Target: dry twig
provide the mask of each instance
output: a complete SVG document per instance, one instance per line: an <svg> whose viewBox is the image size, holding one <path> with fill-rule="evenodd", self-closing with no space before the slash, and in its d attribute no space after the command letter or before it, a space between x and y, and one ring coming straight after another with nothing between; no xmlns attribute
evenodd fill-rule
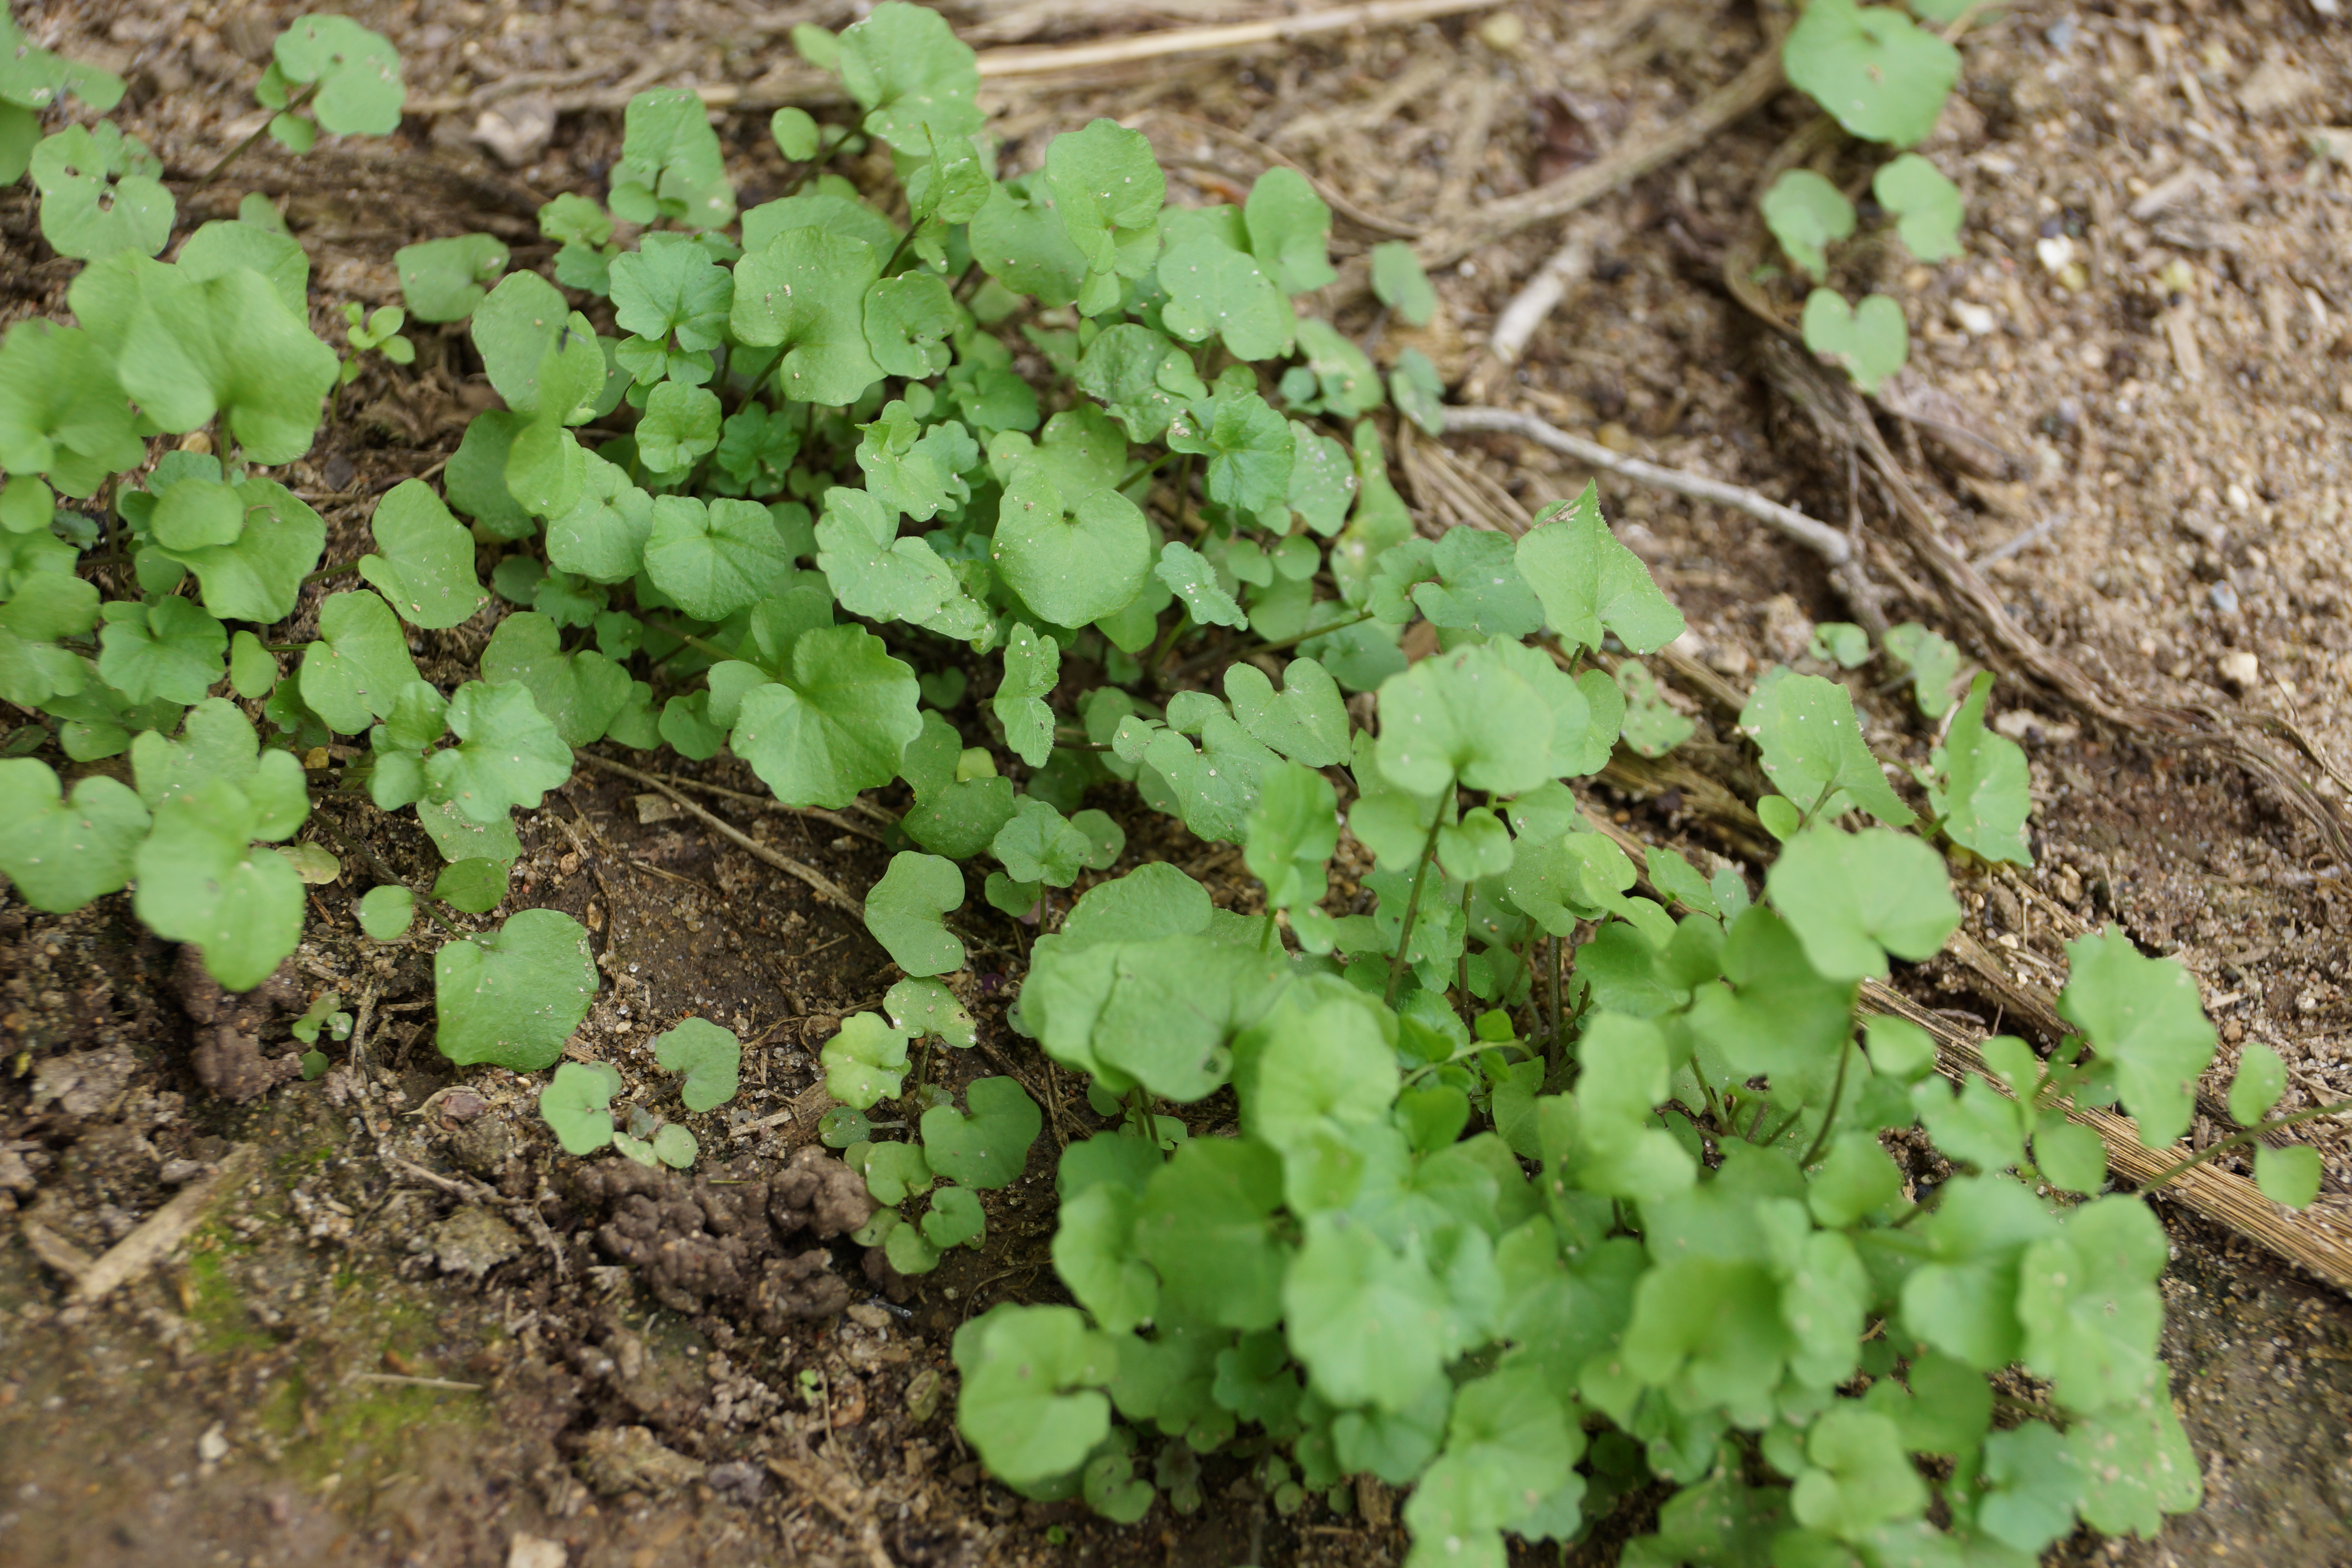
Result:
<svg viewBox="0 0 2352 1568"><path fill-rule="evenodd" d="M577 753L583 760L640 782L669 797L676 804L713 830L759 859L803 881L821 896L862 921L863 902L815 868L784 856L747 835L695 803L657 776L585 752Z"/></svg>

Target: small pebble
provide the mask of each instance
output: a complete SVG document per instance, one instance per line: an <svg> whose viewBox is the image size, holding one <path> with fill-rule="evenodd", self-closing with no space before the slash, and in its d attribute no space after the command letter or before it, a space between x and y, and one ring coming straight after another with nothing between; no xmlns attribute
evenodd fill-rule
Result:
<svg viewBox="0 0 2352 1568"><path fill-rule="evenodd" d="M2238 596L2234 588L2227 580L2215 582L2208 591L2209 601L2216 611L2225 616L2235 616L2240 607Z"/></svg>
<svg viewBox="0 0 2352 1568"><path fill-rule="evenodd" d="M2256 654L2246 650L2237 650L2221 656L2218 662L2219 668L2225 684L2240 695L2255 686L2259 679L2259 662Z"/></svg>

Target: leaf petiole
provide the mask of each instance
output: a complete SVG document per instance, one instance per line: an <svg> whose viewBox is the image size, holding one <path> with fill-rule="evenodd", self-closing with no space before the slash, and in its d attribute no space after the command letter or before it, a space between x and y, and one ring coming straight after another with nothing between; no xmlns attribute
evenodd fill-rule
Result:
<svg viewBox="0 0 2352 1568"><path fill-rule="evenodd" d="M302 90L289 99L283 109L272 112L262 124L227 153L208 171L198 179L193 188L200 190L210 184L266 134L279 115L292 113L303 107L319 90L324 80L323 77L305 85Z"/></svg>
<svg viewBox="0 0 2352 1568"><path fill-rule="evenodd" d="M2196 1155L2170 1167L2138 1187L2142 1194L2152 1192L2180 1177L2190 1170L2206 1163L2232 1150L2248 1145L2263 1134L2325 1117L2352 1112L2352 1099L2267 1120L2219 1142Z"/></svg>
<svg viewBox="0 0 2352 1568"><path fill-rule="evenodd" d="M1398 944L1392 957L1383 999L1383 1005L1393 1006L1400 985L1425 884L1427 872L1433 858L1435 847L1444 820L1444 804L1442 798L1438 803L1425 840L1402 921Z"/></svg>

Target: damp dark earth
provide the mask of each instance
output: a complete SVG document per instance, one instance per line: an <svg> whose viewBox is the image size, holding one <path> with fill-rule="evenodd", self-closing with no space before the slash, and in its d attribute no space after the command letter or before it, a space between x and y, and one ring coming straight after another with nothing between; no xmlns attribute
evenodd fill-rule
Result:
<svg viewBox="0 0 2352 1568"><path fill-rule="evenodd" d="M2231 1078L2250 1046L2276 1053L2289 1112L2352 1092L2352 26L2336 0L2039 0L1972 11L1957 89L1920 146L1966 199L1954 255L1930 267L1890 242L1840 252L1835 284L1900 299L1911 360L1858 429L1762 317L1802 299L1762 258L1759 193L1795 155L1867 201L1866 163L1804 139L1818 111L1769 68L1790 16L1769 0L1583 0L1359 7L1345 26L1150 44L1166 34L1317 15L1249 0L938 5L982 60L981 102L1008 172L1041 166L1048 140L1107 116L1150 139L1175 207L1241 201L1267 169L1296 169L1331 208L1339 276L1318 308L1388 367L1413 353L1448 402L1500 413L1433 436L1382 409L1390 476L1420 531L1526 529L1584 487L1688 625L1655 659L1660 701L1691 733L1662 758L1624 747L1577 797L1623 845L1671 847L1758 889L1774 851L1740 701L1768 666L1841 678L1839 627L1921 622L2000 675L1988 721L2028 763L2032 866L1957 875L1962 929L1934 957L1895 965L1887 1001L1970 1041L2007 1031L2054 1045L2068 942L2105 926L2185 968L2220 1036L2183 1152L2226 1139ZM318 787L301 944L265 984L234 993L139 921L129 892L50 915L0 889L0 1561L24 1564L628 1565L1402 1564L1407 1494L1370 1478L1304 1497L1257 1451L1210 1454L1128 1525L997 1483L957 1425L956 1331L995 1305L1070 1302L1053 1259L1058 1156L1126 1114L1013 1026L1032 945L1087 888L1154 863L1178 867L1234 915L1270 916L1265 887L1234 845L1203 840L1115 779L1082 794L1118 831L1117 857L1019 916L973 895L951 920L964 963L940 977L975 1037L921 1064L937 1085L1014 1079L1041 1114L1024 1169L981 1194L986 1241L909 1275L874 1237L875 1199L819 1128L835 1108L819 1050L908 977L855 911L906 846L900 784L826 811L781 808L749 764L598 745L516 826L521 852L487 920L554 910L584 930L596 990L562 1057L617 1068L635 1102L694 1135L692 1170L567 1153L539 1108L546 1074L453 1064L436 1045L435 925L375 941L359 902L379 882L432 885L444 858L413 815ZM145 0L17 0L26 37L128 82L113 121L152 148L185 224L266 198L307 256L320 335L404 298L394 252L425 239L494 235L520 270L556 266L538 215L565 192L604 199L635 91L699 89L745 209L785 184L772 111L853 116L792 47L794 26L845 27L871 7L704 0L369 0L346 9L398 47L408 97L391 135L329 137L301 158L264 138L218 183L205 173L270 119L253 91L294 8ZM2052 1564L2352 1564L2352 1118L2295 1126L2322 1172L2308 1209L2159 1196L2168 1391L2201 1475L2202 1501L2146 1538L2077 1530L2042 1553ZM410 359L359 355L310 450L272 472L326 520L328 562L355 559L385 490L443 472L473 416L501 405L464 325L409 324ZM64 314L70 279L27 181L0 192L0 324ZM742 1041L737 1093L712 1110L681 1110L654 1042L691 1016ZM1851 682L1870 745L1907 781L1942 737L1876 665ZM1511 1543L1512 1563L1613 1564L1669 1493L1633 1486L1571 1545ZM470 678L510 604L412 637L416 669L445 690ZM1435 308L1413 326L1367 294L1365 258L1400 240L1428 260ZM68 766L37 713L0 704L7 753L128 781L124 757ZM1373 854L1343 832L1330 864L1333 912L1370 911ZM1238 1130L1235 1100L1161 1105L1199 1139ZM1741 491L1748 510L1645 482L1625 458ZM1822 521L1849 561L1766 521L1775 503ZM879 146L836 170L862 190L894 180ZM2204 1169L2252 1194L2252 1163L2234 1146ZM1997 1397L2031 1408L2032 1379L2003 1373ZM328 584L311 585L292 626L309 637ZM341 738L305 766L354 761Z"/></svg>

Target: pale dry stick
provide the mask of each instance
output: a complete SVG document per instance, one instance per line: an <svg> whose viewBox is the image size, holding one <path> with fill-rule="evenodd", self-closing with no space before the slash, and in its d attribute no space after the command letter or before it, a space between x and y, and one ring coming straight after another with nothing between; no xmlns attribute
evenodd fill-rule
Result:
<svg viewBox="0 0 2352 1568"><path fill-rule="evenodd" d="M1854 549L1847 534L1795 509L1772 500L1751 489L1626 457L1597 442L1563 431L1539 417L1517 410L1448 405L1445 410L1445 434L1499 433L1517 436L1556 452L1635 482L1733 509L1768 523L1787 537L1816 552L1833 567L1845 567L1854 560Z"/></svg>
<svg viewBox="0 0 2352 1568"><path fill-rule="evenodd" d="M824 808L790 806L772 796L761 796L677 775L645 773L592 753L582 753L587 760L632 775L642 782L657 783L702 793L775 814L814 818L879 843L887 841L883 834ZM866 814L886 824L898 820L881 808L868 805L860 798L855 803Z"/></svg>
<svg viewBox="0 0 2352 1568"><path fill-rule="evenodd" d="M1338 32L1391 26L1495 8L1503 0L1375 0L1371 2L1255 22L1163 30L1077 45L1003 48L978 52L976 64L982 79L1024 79L1139 62L1178 55L1215 53ZM772 73L771 79L748 84L724 83L692 88L707 109L739 110L792 102L842 101L839 81L832 73L811 70ZM558 112L625 107L630 91L614 88L554 96L550 102ZM411 99L404 111L419 115L448 114L478 105L471 94Z"/></svg>
<svg viewBox="0 0 2352 1568"><path fill-rule="evenodd" d="M1481 360L1465 382L1465 391L1475 399L1483 399L1494 375L1516 366L1535 333L1572 287L1591 274L1593 250L1586 235L1571 234L1496 317Z"/></svg>
<svg viewBox="0 0 2352 1568"><path fill-rule="evenodd" d="M142 1277L167 1257L194 1232L215 1200L244 1182L257 1158L254 1145L242 1143L232 1150L213 1173L191 1184L88 1267L77 1280L77 1300L92 1303L121 1286Z"/></svg>
<svg viewBox="0 0 2352 1568"><path fill-rule="evenodd" d="M583 751L576 754L583 760L632 778L660 792L707 826L759 859L803 881L821 896L862 921L863 903L815 868L784 856L761 844L695 803L658 777Z"/></svg>

